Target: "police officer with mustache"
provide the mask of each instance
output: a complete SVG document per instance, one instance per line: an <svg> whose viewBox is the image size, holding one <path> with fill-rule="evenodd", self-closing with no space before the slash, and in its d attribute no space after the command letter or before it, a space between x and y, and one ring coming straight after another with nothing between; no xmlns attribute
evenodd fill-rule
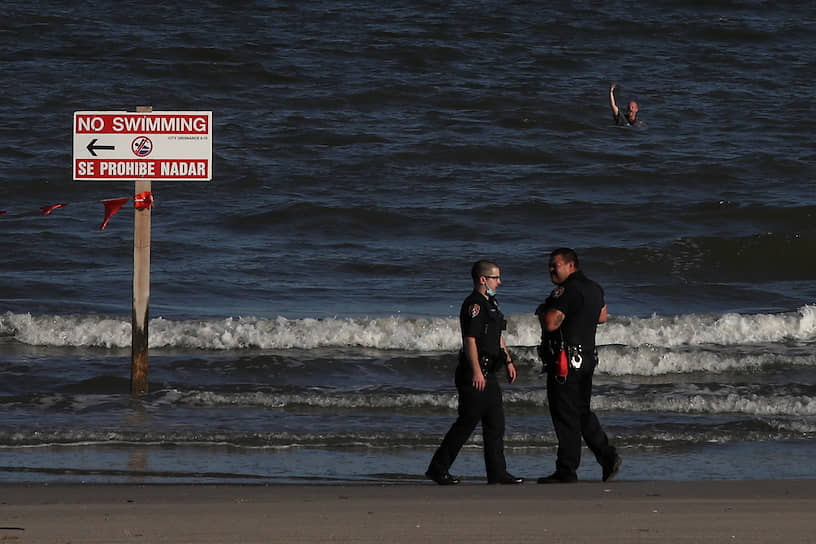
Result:
<svg viewBox="0 0 816 544"><path fill-rule="evenodd" d="M558 440L556 470L551 475L537 479L540 484L577 482L577 471L580 461L582 437L602 468L602 479L605 483L617 474L621 464L621 459L609 441L590 405L593 374L598 362L595 340L597 325L607 321L607 307L605 303L603 289L580 270L577 253L569 248L560 248L551 252L549 262L550 279L556 286L548 298L535 310L541 324L542 342L538 350L547 375L547 398L553 424Z"/></svg>

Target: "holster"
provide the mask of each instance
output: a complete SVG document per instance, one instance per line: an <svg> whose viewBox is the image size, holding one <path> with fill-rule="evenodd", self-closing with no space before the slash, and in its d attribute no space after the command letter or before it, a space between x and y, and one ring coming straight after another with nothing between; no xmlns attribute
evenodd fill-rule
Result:
<svg viewBox="0 0 816 544"><path fill-rule="evenodd" d="M556 372L557 368L557 364L562 350L560 342L552 341L542 341L542 343L537 346L537 353L542 364L542 368L541 373Z"/></svg>

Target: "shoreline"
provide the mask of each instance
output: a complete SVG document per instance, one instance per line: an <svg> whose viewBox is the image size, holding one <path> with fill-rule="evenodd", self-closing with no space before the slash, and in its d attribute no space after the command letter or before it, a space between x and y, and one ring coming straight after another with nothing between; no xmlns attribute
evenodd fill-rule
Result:
<svg viewBox="0 0 816 544"><path fill-rule="evenodd" d="M658 481L584 482L560 485L488 486L480 483L445 487L432 484L347 485L115 484L0 484L0 542L387 542L629 542L810 542L816 532L816 479L787 479L781 480Z"/></svg>

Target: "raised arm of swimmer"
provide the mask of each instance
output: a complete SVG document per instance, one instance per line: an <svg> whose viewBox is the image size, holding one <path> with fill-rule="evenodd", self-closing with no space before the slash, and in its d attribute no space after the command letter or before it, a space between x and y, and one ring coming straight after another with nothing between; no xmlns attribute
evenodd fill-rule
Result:
<svg viewBox="0 0 816 544"><path fill-rule="evenodd" d="M619 109L615 101L614 92L616 85L613 81L610 86L609 94L609 98L610 106L612 110L614 118L617 118L619 114Z"/></svg>

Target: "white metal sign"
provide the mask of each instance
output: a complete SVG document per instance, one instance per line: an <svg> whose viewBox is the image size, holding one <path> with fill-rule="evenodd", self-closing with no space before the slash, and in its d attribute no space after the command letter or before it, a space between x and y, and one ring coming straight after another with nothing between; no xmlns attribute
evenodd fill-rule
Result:
<svg viewBox="0 0 816 544"><path fill-rule="evenodd" d="M73 135L73 180L190 180L207 181L212 179L212 111L167 112L157 111L140 113L112 111L84 112L74 112Z"/></svg>

